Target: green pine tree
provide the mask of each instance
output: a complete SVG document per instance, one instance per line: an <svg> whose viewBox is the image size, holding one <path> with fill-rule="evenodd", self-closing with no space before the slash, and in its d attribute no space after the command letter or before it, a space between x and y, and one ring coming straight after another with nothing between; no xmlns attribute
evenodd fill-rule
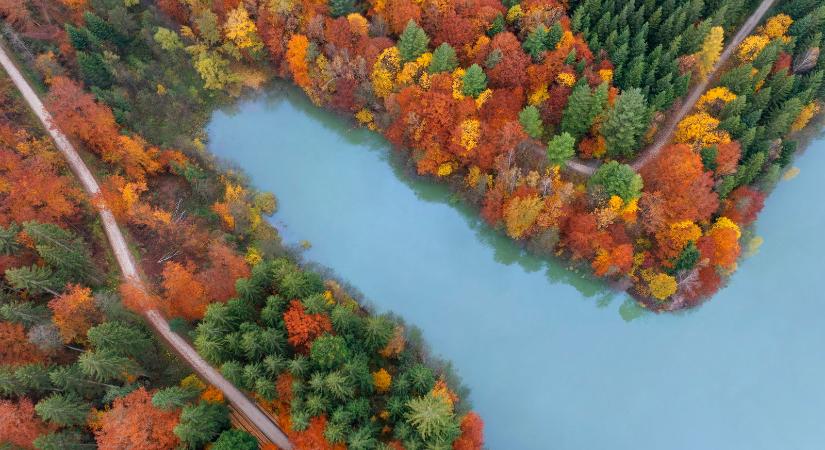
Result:
<svg viewBox="0 0 825 450"><path fill-rule="evenodd" d="M70 24L66 24L65 28L70 42L76 51L96 51L99 46L99 42L97 38L89 32L89 30L83 27L78 28Z"/></svg>
<svg viewBox="0 0 825 450"><path fill-rule="evenodd" d="M533 105L527 105L519 114L519 121L526 133L531 137L535 139L540 139L543 134L543 125L539 110Z"/></svg>
<svg viewBox="0 0 825 450"><path fill-rule="evenodd" d="M602 132L606 141L608 154L612 157L631 157L637 149L641 137L647 129L649 118L648 107L644 96L637 87L623 92L618 98L613 108L609 111L606 119L602 127Z"/></svg>
<svg viewBox="0 0 825 450"><path fill-rule="evenodd" d="M488 37L492 37L501 32L505 30L505 21L503 15L500 13L496 15L496 16L488 28L487 33Z"/></svg>
<svg viewBox="0 0 825 450"><path fill-rule="evenodd" d="M444 42L435 49L428 71L431 73L447 72L451 72L458 66L458 62L455 50L451 47L448 43Z"/></svg>
<svg viewBox="0 0 825 450"><path fill-rule="evenodd" d="M631 167L625 164L621 164L615 161L610 161L600 166L588 181L588 187L590 191L600 197L608 198L614 195L621 197L626 203L640 196L643 185L643 181L640 175L635 172Z"/></svg>
<svg viewBox="0 0 825 450"><path fill-rule="evenodd" d="M538 25L534 30L529 33L522 45L524 49L532 58L534 62L538 62L542 60L544 52L547 50L548 35L548 31L544 25Z"/></svg>
<svg viewBox="0 0 825 450"><path fill-rule="evenodd" d="M202 401L195 405L186 405L181 412L179 424L174 428L174 432L182 442L186 444L191 448L200 448L206 444L213 441L222 431L228 429L230 425L228 408L224 404L209 403Z"/></svg>
<svg viewBox="0 0 825 450"><path fill-rule="evenodd" d="M560 134L555 136L549 141L547 149L547 157L549 162L554 165L563 165L575 155L575 138L567 132L563 132Z"/></svg>
<svg viewBox="0 0 825 450"><path fill-rule="evenodd" d="M45 421L61 426L72 426L85 424L88 415L90 411L90 405L74 394L56 394L39 401L35 406L36 413Z"/></svg>
<svg viewBox="0 0 825 450"><path fill-rule="evenodd" d="M211 450L258 450L258 442L253 436L243 430L235 429L231 429L229 430L223 431L216 441L210 446Z"/></svg>
<svg viewBox="0 0 825 450"><path fill-rule="evenodd" d="M427 49L430 39L422 28L414 21L410 20L405 29L399 37L398 42L398 47L402 62L408 62L414 60L427 51Z"/></svg>
<svg viewBox="0 0 825 450"><path fill-rule="evenodd" d="M564 30L559 22L555 22L548 32L545 39L545 50L551 50L555 49L558 44L563 36Z"/></svg>
<svg viewBox="0 0 825 450"><path fill-rule="evenodd" d="M137 364L132 360L126 357L107 350L101 351L87 351L80 355L78 359L78 363L81 370L84 374L99 382L107 382L115 380L125 380L127 375L138 372Z"/></svg>
<svg viewBox="0 0 825 450"><path fill-rule="evenodd" d="M85 81L88 85L106 88L110 87L112 83L112 77L106 64L101 55L95 52L89 53L78 51L76 54L78 65Z"/></svg>
<svg viewBox="0 0 825 450"><path fill-rule="evenodd" d="M16 253L20 248L20 243L16 240L21 228L17 225L12 223L5 227L0 224L0 255L11 255Z"/></svg>
<svg viewBox="0 0 825 450"><path fill-rule="evenodd" d="M358 5L357 0L328 0L329 12L334 17L340 17L345 16L352 13L358 12L359 8Z"/></svg>
<svg viewBox="0 0 825 450"><path fill-rule="evenodd" d="M158 390L152 397L152 404L156 407L165 410L174 410L183 407L198 398L199 394L198 390L175 386L171 386L166 388Z"/></svg>
<svg viewBox="0 0 825 450"><path fill-rule="evenodd" d="M487 88L487 78L482 68L478 64L474 64L468 68L462 79L462 94L475 98Z"/></svg>
<svg viewBox="0 0 825 450"><path fill-rule="evenodd" d="M86 244L83 240L72 232L63 229L53 224L47 224L31 221L23 224L24 232L34 240L36 249L41 258L47 262L49 266L55 269L56 276L65 281L85 282L93 275L90 253Z"/></svg>
<svg viewBox="0 0 825 450"><path fill-rule="evenodd" d="M13 289L18 290L24 290L33 295L39 295L44 293L48 293L54 296L61 295L57 291L61 289L63 284L53 271L48 266L41 266L33 265L29 267L10 268L6 270L5 275L6 279Z"/></svg>

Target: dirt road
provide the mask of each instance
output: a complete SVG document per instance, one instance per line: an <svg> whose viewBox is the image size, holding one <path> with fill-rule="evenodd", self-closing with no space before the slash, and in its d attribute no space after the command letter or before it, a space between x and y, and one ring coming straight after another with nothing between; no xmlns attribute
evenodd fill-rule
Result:
<svg viewBox="0 0 825 450"><path fill-rule="evenodd" d="M182 337L171 331L165 318L156 310L148 310L143 314L155 332L205 381L221 390L232 408L247 418L273 443L283 449L292 449L291 444L284 433L261 411L259 407L204 360L196 352ZM4 48L0 45L0 62L32 110L37 116L54 140L57 147L66 159L88 195L95 198L100 192L100 188L95 178L65 135L53 125L52 118L37 95L9 57ZM145 288L127 244L111 211L106 205L96 201L96 206L109 242L125 279L140 287Z"/></svg>
<svg viewBox="0 0 825 450"><path fill-rule="evenodd" d="M684 99L681 106L674 115L669 118L664 127L659 130L652 144L642 151L632 163L631 166L638 171L659 154L662 149L670 142L680 121L693 110L695 105L718 75L719 71L723 68L745 38L749 36L771 7L775 4L777 0L763 0L759 6L745 22L725 48L710 73L692 89Z"/></svg>

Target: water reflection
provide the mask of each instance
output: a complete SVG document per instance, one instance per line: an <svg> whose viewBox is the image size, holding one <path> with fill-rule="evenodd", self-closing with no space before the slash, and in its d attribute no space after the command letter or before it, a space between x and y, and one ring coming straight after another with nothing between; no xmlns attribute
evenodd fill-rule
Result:
<svg viewBox="0 0 825 450"><path fill-rule="evenodd" d="M312 119L314 125L335 134L340 141L377 154L381 159L389 164L396 179L409 188L419 200L450 206L458 212L477 240L494 251L494 261L507 266L516 265L528 273L543 271L550 284L564 283L573 287L585 298L592 300L597 307L604 308L617 298L632 303L625 294L611 289L607 285L586 272L568 267L566 262L553 257L545 258L535 256L526 251L500 231L491 229L479 218L477 210L461 200L443 184L436 183L431 179L418 176L397 151L393 151L387 141L380 135L358 126L350 119L317 107L297 88L282 82L275 82L257 102L262 102L267 110L275 109L288 102L290 108ZM241 110L236 106L222 111L231 116L238 114Z"/></svg>

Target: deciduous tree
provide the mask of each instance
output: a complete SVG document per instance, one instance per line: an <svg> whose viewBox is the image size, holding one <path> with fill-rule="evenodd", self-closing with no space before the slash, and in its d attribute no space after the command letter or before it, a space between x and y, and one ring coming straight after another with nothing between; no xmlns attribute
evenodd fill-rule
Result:
<svg viewBox="0 0 825 450"><path fill-rule="evenodd" d="M140 448L150 450L164 450L177 447L179 441L173 430L178 423L178 412L174 410L167 411L156 408L152 404L152 395L142 387L125 396L115 399L110 409L103 413L100 419L100 427L95 433L97 445L102 450L110 450L130 448Z"/></svg>

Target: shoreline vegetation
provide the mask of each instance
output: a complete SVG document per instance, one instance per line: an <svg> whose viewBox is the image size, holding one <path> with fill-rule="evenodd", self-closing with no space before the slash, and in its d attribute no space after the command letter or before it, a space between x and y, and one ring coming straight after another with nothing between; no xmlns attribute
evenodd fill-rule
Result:
<svg viewBox="0 0 825 450"><path fill-rule="evenodd" d="M695 80L709 75L727 39L758 4L645 2L633 13L630 3L586 1L564 5L551 1L438 5L403 1L312 4L216 5L211 10L170 1L159 4L182 27L159 30L155 38L172 54L189 55L207 87L235 95L244 86L259 86L273 74L290 79L317 105L348 115L361 125L381 133L414 164L418 175L441 179L475 207L486 222L541 255L567 259L628 292L649 309L660 311L693 307L721 288L736 268L743 242L767 195L790 162L796 148L795 136L821 110L823 61L818 55L822 37L812 31L824 20L825 8L805 0L782 3L739 47L718 80L700 98L694 111L678 124L673 141L637 174L629 165ZM563 169L573 157L604 163L589 179ZM610 25L622 17L630 22L620 33ZM663 25L653 33L650 23Z"/></svg>
<svg viewBox="0 0 825 450"><path fill-rule="evenodd" d="M387 138L418 175L447 183L491 225L537 255L564 259L624 288L650 309L660 311L693 307L719 290L733 272L763 201L794 157L797 137L821 111L825 58L820 57L825 8L812 0L786 0L741 44L730 65L677 128L674 141L638 173L628 165L662 125L671 108L714 66L727 39L757 5L757 1L470 0L459 2L396 0L214 0L207 2L181 0L25 0L0 3L5 33L29 74L48 93L45 100L57 123L80 147L102 184L102 197L123 226L144 274L158 286L150 298L118 283L100 227L81 193L3 77L0 124L0 266L3 270L0 336L10 349L0 354L0 417L8 417L0 436L22 447L59 448L67 443L115 448L138 442L146 448L256 448L249 435L232 429L221 393L192 377L164 352L133 312L155 307L235 384L275 415L297 448L482 448L482 423L448 364L430 358L417 333L391 314L371 314L354 290L300 263L299 251L283 247L277 231L264 219L277 210L277 197L251 188L242 174L220 168L206 150L204 128L212 111L277 77L291 80L316 105L341 113ZM602 164L586 179L563 168L573 157Z"/></svg>
<svg viewBox="0 0 825 450"><path fill-rule="evenodd" d="M468 393L448 364L430 356L417 330L390 314L371 314L354 291L312 269L296 266L300 255L282 246L277 231L263 219L278 207L275 196L245 187L237 174L223 173L211 165L197 137L212 107L232 99L197 87L201 81L187 62L170 71L158 46L154 55L144 44L155 42L152 34L123 35L97 17L48 2L46 12L37 5L22 5L37 19L17 24L24 65L48 87L46 103L57 125L77 143L102 183L102 197L124 228L144 274L158 286L148 297L128 284L119 284L115 274L87 279L45 256L27 220L45 213L54 224L48 229L79 246L71 255L74 263L104 271L113 269L103 235L84 235L84 242L94 243L94 253L65 230L88 230L94 199L84 199L67 174L29 193L17 180L24 175L19 164L3 165L0 203L3 237L3 289L20 299L4 298L4 336L29 357L2 354L3 398L0 410L7 423L24 422L28 430L16 437L14 427L0 429L0 438L27 448L58 448L96 444L102 449L135 445L163 450L180 444L188 448L258 448L251 435L230 428L230 415L220 391L189 375L175 363L179 372L164 379L149 371L157 355L172 356L129 341L139 337L94 300L99 295L146 333L136 313L155 308L163 312L173 329L193 342L198 351L277 419L296 448L481 448L483 423L469 408ZM173 92L159 104L154 96L166 96L159 84L151 85L152 99L124 99L111 109L71 78L84 58L79 50L60 61L45 48L60 51L60 42L73 34L44 24L86 23L73 31L95 46L118 40L124 61L153 64ZM22 119L28 114L9 82L4 87L3 157L48 161L53 171L67 171L37 125ZM155 31L161 16L142 7L129 10L119 2L93 5L133 25ZM45 327L70 349L43 354L31 350L31 330ZM54 386L52 371L77 370L77 378L102 387L93 393ZM73 334L63 337L54 298L69 298L75 318ZM140 93L138 70L146 67L129 65L122 83ZM99 328L125 333L125 337L93 337ZM51 405L72 416L54 419L46 410ZM34 38L25 36L29 24L45 33ZM144 138L136 129L153 130L154 136ZM32 307L38 317L21 320ZM91 91L100 98L104 94L90 82ZM168 145L171 141L180 143L185 153ZM35 388L26 377L42 380ZM140 338L159 345L147 334ZM158 417L141 425L143 417ZM31 200L28 210L20 203Z"/></svg>

